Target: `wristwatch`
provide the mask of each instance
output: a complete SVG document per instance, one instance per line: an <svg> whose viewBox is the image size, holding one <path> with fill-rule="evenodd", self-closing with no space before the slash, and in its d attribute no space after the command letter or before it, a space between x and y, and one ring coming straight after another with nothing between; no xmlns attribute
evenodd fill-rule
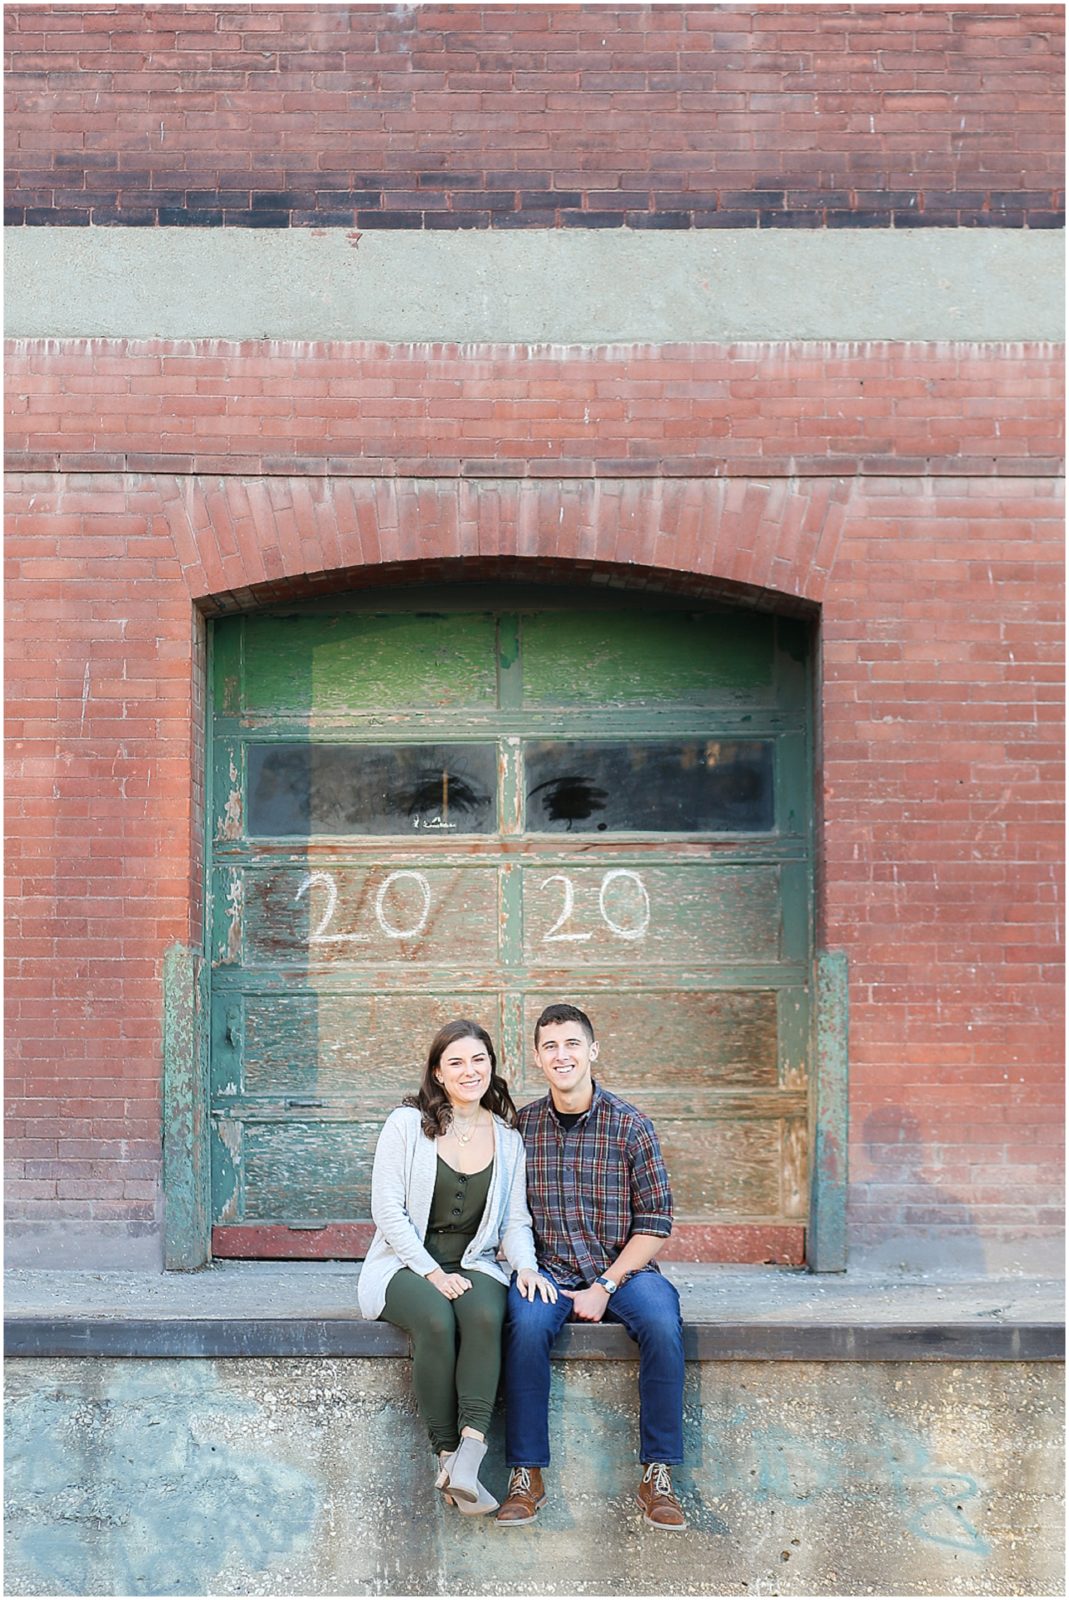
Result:
<svg viewBox="0 0 1069 1600"><path fill-rule="evenodd" d="M593 1281L598 1285L602 1287L610 1297L614 1294L619 1286L614 1280L605 1275L600 1275Z"/></svg>

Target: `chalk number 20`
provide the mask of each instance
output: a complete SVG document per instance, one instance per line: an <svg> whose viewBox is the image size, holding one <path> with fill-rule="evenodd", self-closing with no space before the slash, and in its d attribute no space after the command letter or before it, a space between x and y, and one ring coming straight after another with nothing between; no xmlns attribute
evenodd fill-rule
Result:
<svg viewBox="0 0 1069 1600"><path fill-rule="evenodd" d="M603 875L598 898L599 910L603 921L615 937L631 941L643 938L648 928L651 914L649 896L641 877L636 873L627 869L613 869ZM568 930L574 911L574 886L570 877L563 873L554 873L543 880L540 887L544 888L551 883L559 882L563 889L563 907L555 924L543 937L543 941L586 941L592 937L592 931ZM614 883L633 885L633 894L637 892L635 914L628 924L621 923L609 910L607 904L608 891Z"/></svg>
<svg viewBox="0 0 1069 1600"><path fill-rule="evenodd" d="M431 908L431 887L424 873L412 870L401 870L386 874L374 897L373 914L380 933L393 940L418 938L426 930ZM649 896L641 877L631 870L617 868L604 873L599 890L598 905L602 920L613 936L626 941L635 941L645 937L651 916ZM332 874L321 870L305 874L300 881L294 898L297 903L316 886L325 891L325 903L319 921L309 933L309 944L320 945L369 942L369 934L356 931L330 931L338 903L338 889ZM553 883L561 883L563 894L562 908L556 922L542 937L544 942L586 942L593 936L591 931L570 926L575 912L575 889L572 879L566 873L554 873L543 879L539 887L544 889ZM400 926L387 909L387 898L393 886L406 879L410 879L419 891L419 906L408 926ZM619 886L614 899L619 899L619 889L629 886L633 904L629 921L621 922L608 906L613 885Z"/></svg>

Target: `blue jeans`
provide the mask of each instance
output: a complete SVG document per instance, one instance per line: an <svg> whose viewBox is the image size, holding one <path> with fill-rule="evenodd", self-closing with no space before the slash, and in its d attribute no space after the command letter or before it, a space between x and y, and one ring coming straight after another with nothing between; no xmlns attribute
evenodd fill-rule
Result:
<svg viewBox="0 0 1069 1600"><path fill-rule="evenodd" d="M612 1294L604 1319L621 1323L639 1348L640 1454L641 1463L661 1462L673 1466L683 1461L682 1415L684 1374L683 1336L679 1297L675 1287L658 1272L640 1271ZM524 1299L512 1282L508 1294L504 1339L504 1383L506 1402L506 1465L542 1468L549 1465L548 1410L550 1386L550 1348L571 1313L571 1301L562 1295L555 1303Z"/></svg>

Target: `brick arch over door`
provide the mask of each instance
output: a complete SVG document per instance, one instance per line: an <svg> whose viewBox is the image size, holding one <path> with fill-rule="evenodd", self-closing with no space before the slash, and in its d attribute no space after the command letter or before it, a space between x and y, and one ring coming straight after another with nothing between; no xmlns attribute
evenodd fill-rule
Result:
<svg viewBox="0 0 1069 1600"><path fill-rule="evenodd" d="M178 567L166 564L194 604L197 632L204 618L369 585L457 580L559 578L563 583L606 580L814 617L821 606L858 490L856 479L793 479L489 480L374 478L98 475L78 506L115 510L124 505L143 514L146 533L168 529ZM201 937L203 805L203 716L193 722L192 780L180 802L189 812L193 892L189 903L188 938ZM192 659L194 702L204 705L204 648Z"/></svg>
<svg viewBox="0 0 1069 1600"><path fill-rule="evenodd" d="M285 595L345 587L357 572L415 562L490 562L504 558L604 565L721 580L743 591L770 591L786 602L821 603L855 489L854 480L735 480L551 481L186 477L159 481L165 514L191 598L209 613L237 609Z"/></svg>

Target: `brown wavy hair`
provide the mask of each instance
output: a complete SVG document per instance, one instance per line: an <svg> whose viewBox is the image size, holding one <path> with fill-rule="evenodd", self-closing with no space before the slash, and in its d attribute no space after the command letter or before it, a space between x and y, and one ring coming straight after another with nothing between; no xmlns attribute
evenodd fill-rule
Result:
<svg viewBox="0 0 1069 1600"><path fill-rule="evenodd" d="M497 1058L490 1035L481 1025L472 1020L461 1018L447 1023L440 1028L431 1042L419 1090L403 1100L402 1105L418 1108L422 1118L422 1132L430 1139L437 1138L447 1131L453 1120L453 1109L445 1090L434 1075L447 1048L462 1039L471 1038L480 1042L487 1050L491 1067L490 1083L479 1103L501 1118L510 1127L515 1127L517 1115L506 1081L497 1071Z"/></svg>

